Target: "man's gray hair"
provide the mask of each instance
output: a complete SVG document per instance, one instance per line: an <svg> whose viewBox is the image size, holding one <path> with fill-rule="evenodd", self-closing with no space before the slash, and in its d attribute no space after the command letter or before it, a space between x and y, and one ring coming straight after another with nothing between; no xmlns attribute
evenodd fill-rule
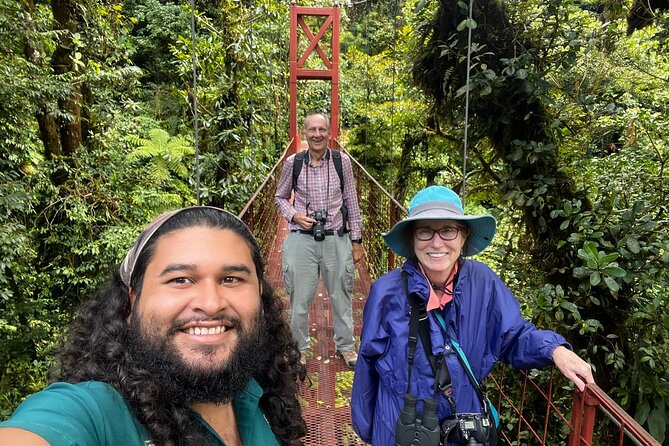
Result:
<svg viewBox="0 0 669 446"><path fill-rule="evenodd" d="M307 120L313 116L319 116L325 119L327 127L327 130L330 131L330 121L328 116L322 113L311 113L304 118L303 125L303 130L306 131L307 129Z"/></svg>

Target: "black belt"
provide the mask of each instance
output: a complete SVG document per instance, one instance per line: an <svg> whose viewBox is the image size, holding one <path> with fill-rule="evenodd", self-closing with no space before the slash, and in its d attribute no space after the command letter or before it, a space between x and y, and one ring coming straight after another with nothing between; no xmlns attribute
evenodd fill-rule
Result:
<svg viewBox="0 0 669 446"><path fill-rule="evenodd" d="M301 234L306 234L314 236L313 235L313 231L301 230L291 230L291 232L298 232ZM335 231L331 230L327 230L323 231L324 235L327 236L335 235L336 233Z"/></svg>

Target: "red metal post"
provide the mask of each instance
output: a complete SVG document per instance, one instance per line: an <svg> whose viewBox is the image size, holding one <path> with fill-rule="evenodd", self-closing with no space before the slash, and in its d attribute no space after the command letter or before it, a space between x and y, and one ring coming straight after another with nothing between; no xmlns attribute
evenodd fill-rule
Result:
<svg viewBox="0 0 669 446"><path fill-rule="evenodd" d="M297 151L300 146L300 130L297 120L297 97L298 93L297 82L301 80L325 80L331 82L331 107L330 112L331 144L333 148L338 135L339 93L339 78L338 74L339 58L340 9L336 7L330 8L314 7L300 7L294 4L290 8L290 78L289 93L290 97L289 136L294 142L289 150L289 154ZM325 19L319 30L314 34L304 19L308 16L324 17ZM315 51L324 69L304 68L304 64ZM322 39L331 27L331 41L323 47L332 48L329 59L320 44ZM300 30L309 41L304 53L298 55Z"/></svg>
<svg viewBox="0 0 669 446"><path fill-rule="evenodd" d="M331 129L331 147L334 147L334 141L338 136L338 125L339 103L338 99L339 91L339 51L340 15L340 8L333 8L332 41L332 66L331 89L331 109L330 113Z"/></svg>
<svg viewBox="0 0 669 446"><path fill-rule="evenodd" d="M293 143L288 150L288 155L296 153L300 144L299 139L300 134L298 130L297 121L297 47L298 43L297 28L297 8L293 5L290 9L290 31L289 62L290 73L289 84L289 99L290 103L289 116L289 136Z"/></svg>
<svg viewBox="0 0 669 446"><path fill-rule="evenodd" d="M570 430L569 442L568 446L579 446L583 419L584 396L584 392L574 391L574 396L572 406L572 416Z"/></svg>
<svg viewBox="0 0 669 446"><path fill-rule="evenodd" d="M588 392L585 392L584 403L583 420L581 438L584 445L592 445L592 440L597 409L599 405L599 400Z"/></svg>
<svg viewBox="0 0 669 446"><path fill-rule="evenodd" d="M600 401L587 390L581 392L575 389L572 410L572 417L569 442L569 446L588 446L592 445L592 440L594 429L594 425L597 409Z"/></svg>

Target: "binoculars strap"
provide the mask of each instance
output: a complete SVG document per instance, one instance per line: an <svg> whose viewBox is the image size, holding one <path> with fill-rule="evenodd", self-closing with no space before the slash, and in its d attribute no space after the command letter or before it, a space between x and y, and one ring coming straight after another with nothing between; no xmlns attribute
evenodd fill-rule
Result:
<svg viewBox="0 0 669 446"><path fill-rule="evenodd" d="M410 304L409 350L408 357L409 368L407 388L407 393L410 393L411 375L417 341L419 336L431 368L435 377L434 394L435 400L437 395L437 388L443 392L451 388L451 379L446 365L443 360L443 355L435 356L432 351L432 347L429 332L429 322L425 304L419 301L414 294L409 293L407 275L406 271L401 271L403 287ZM453 410L455 410L455 403L451 396L448 398Z"/></svg>

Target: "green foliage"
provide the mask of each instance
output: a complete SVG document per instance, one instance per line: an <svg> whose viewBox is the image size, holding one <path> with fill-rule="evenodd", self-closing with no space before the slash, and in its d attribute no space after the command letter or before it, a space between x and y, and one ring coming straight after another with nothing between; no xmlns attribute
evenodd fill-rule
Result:
<svg viewBox="0 0 669 446"><path fill-rule="evenodd" d="M149 139L145 139L134 136L128 136L129 142L137 147L128 154L128 161L147 161L146 170L147 174L145 180L149 184L164 186L167 182L172 183L177 191L186 194L189 188L186 182L192 163L191 157L194 153L194 148L182 137L171 137L168 132L161 129L150 129L149 134ZM186 163L186 156L190 162Z"/></svg>
<svg viewBox="0 0 669 446"><path fill-rule="evenodd" d="M614 261L619 257L619 253L613 253L607 254L603 251L598 251L595 243L591 241L584 242L583 248L578 250L578 257L583 260L585 266L575 268L573 273L575 277L580 278L588 277L590 285L594 287L599 285L603 282L612 294L616 296L619 289L619 286L615 279L624 277L627 273ZM638 246L635 241L635 247L638 253Z"/></svg>
<svg viewBox="0 0 669 446"><path fill-rule="evenodd" d="M196 42L198 65L198 104L200 132L200 148L202 156L201 193L202 200L226 207L233 211L239 211L258 186L261 178L269 171L270 163L283 149L277 126L282 122L276 106L286 105L284 93L277 85L284 74L276 60L284 60L287 55L276 43L283 30L276 22L286 8L273 3L260 1L257 5L246 5L228 1L220 3L214 17L197 14L198 35ZM192 106L190 83L192 76L192 42L190 36L180 36L172 49L180 82L175 92L188 107Z"/></svg>
<svg viewBox="0 0 669 446"><path fill-rule="evenodd" d="M174 3L155 0L127 1L125 7L127 13L131 18L132 26L129 33L132 37L129 41L132 53L132 59L135 65L142 69L151 82L156 83L169 82L173 77L174 63L171 59L170 49L179 37L189 35L191 31L190 16L186 10Z"/></svg>
<svg viewBox="0 0 669 446"><path fill-rule="evenodd" d="M666 162L666 92L667 59L660 47L667 43L652 29L624 38L624 9L617 3L601 4L598 12L580 2L538 2L478 2L473 21L468 19L466 2L442 4L431 19L428 14L418 24L414 79L433 103L429 117L418 122L426 129L437 123L439 132L429 136L427 143L415 144L408 157L416 167L427 147L434 148L438 134L460 135L464 124L464 99L468 96L470 149L467 164L467 189L498 217L498 235L486 260L498 269L521 300L524 313L541 327L553 328L566 335L578 351L592 360L598 382L663 442L668 425L663 416L666 399L667 329L664 291L667 287ZM463 163L459 144L441 144L440 157L424 157L441 172L436 176L452 186ZM471 51L471 69L466 71L467 50ZM467 34L472 30L472 46L467 46ZM428 168L420 170L430 180Z"/></svg>
<svg viewBox="0 0 669 446"><path fill-rule="evenodd" d="M599 2L600 9L580 1L479 2L470 21L467 2L417 2L358 4L343 8L340 94L342 140L371 173L402 202L416 190L434 182L464 189L467 211L493 213L498 220L498 235L481 258L493 266L520 299L523 313L537 325L564 333L579 352L593 361L599 384L662 442L667 436L669 329L666 290L669 286L669 238L667 234L668 96L665 22L624 36L626 8L621 2ZM6 417L23 397L44 385L57 341L74 309L119 261L142 225L162 210L195 203L198 183L201 201L239 211L287 144L287 5L269 0L203 2L195 13L197 38L192 42L188 5L152 0L76 3L77 30L58 29L50 4L0 0L0 129L0 364L0 413ZM49 137L61 142L63 125L78 121L74 112L61 105L74 97L81 107L82 144L71 154L61 155ZM300 87L300 112L330 109L328 86L305 81ZM71 50L66 69L56 72L52 65L57 48ZM194 137L193 98L198 97L198 141ZM197 61L197 92L193 87L193 42ZM469 101L465 158L465 98ZM44 125L50 118L56 123L52 134ZM471 54L470 72L466 71L467 48ZM197 142L199 171L194 173Z"/></svg>

